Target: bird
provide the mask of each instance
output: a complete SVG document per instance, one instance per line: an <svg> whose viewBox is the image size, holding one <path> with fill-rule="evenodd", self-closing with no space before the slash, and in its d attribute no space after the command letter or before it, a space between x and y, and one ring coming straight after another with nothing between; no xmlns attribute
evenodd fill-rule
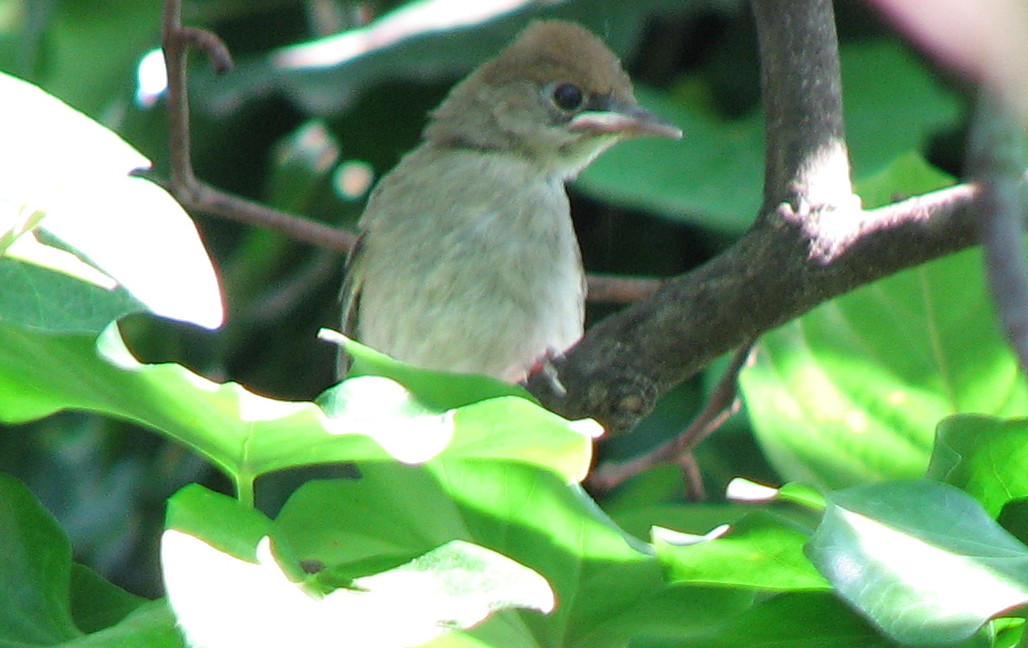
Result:
<svg viewBox="0 0 1028 648"><path fill-rule="evenodd" d="M679 128L639 106L631 81L616 55L595 34L573 22L548 20L531 22L504 50L459 81L429 117L420 142L374 187L358 225L358 239L346 262L342 293L342 327L345 334L400 361L423 368L458 373L484 374L511 383L519 382L573 345L584 334L585 276L565 185L605 150L622 140L637 136L682 137ZM340 378L346 371L345 352L340 352Z"/></svg>

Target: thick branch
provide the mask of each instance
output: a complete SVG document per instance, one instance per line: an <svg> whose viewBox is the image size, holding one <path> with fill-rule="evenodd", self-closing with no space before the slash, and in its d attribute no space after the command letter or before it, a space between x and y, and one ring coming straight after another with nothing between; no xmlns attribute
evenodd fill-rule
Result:
<svg viewBox="0 0 1028 648"><path fill-rule="evenodd" d="M842 92L838 47L831 0L753 0L752 5L760 49L766 140L764 204L760 213L765 216L772 213L780 203L820 205L828 205L849 197L851 191L843 122Z"/></svg>
<svg viewBox="0 0 1028 648"><path fill-rule="evenodd" d="M851 190L844 134L838 54L831 0L752 0L761 54L768 151L763 212L753 229L731 249L690 274L667 281L653 297L597 324L556 366L565 394L548 393L545 383L533 379L528 387L550 408L568 417L595 417L615 432L629 428L648 412L658 397L720 356L824 302L874 280L972 245L976 241L971 206L980 193L976 186L961 185L872 211L862 211Z"/></svg>
<svg viewBox="0 0 1028 648"><path fill-rule="evenodd" d="M1018 357L1023 371L1028 371L1028 264L1025 260L1023 241L1023 223L1026 203L1021 185L1028 148L1024 125L1010 114L1009 108L985 89L980 100L970 140L968 161L969 173L981 183L982 195L977 205L975 220L984 250L987 273L999 320L1011 345Z"/></svg>
<svg viewBox="0 0 1028 648"><path fill-rule="evenodd" d="M595 274L591 274L587 277L588 281L587 299L592 302L629 304L637 302L652 296L660 285L660 280L652 279Z"/></svg>
<svg viewBox="0 0 1028 648"><path fill-rule="evenodd" d="M594 417L616 432L628 429L652 407L658 397L723 354L804 313L823 302L869 282L975 244L975 232L970 207L978 193L974 185L961 185L840 220L852 225L841 231L835 219L799 218L785 210L754 229L729 250L693 272L667 281L650 300L642 302L600 322L564 357L553 361L567 393L562 398L549 392L543 380L531 379L528 387L551 409L569 418Z"/></svg>

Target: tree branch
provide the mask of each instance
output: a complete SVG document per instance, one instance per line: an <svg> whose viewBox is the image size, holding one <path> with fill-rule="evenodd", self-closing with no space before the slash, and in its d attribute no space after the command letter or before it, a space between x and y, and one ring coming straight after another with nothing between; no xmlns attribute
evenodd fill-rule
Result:
<svg viewBox="0 0 1028 648"><path fill-rule="evenodd" d="M693 451L736 412L740 405L738 394L738 375L751 356L752 345L745 345L736 352L703 408L682 432L649 452L624 462L611 462L602 464L589 475L588 484L595 489L609 491L630 478L659 464L677 462L682 465L686 480L687 494L691 501L705 500L702 481Z"/></svg>
<svg viewBox="0 0 1028 648"><path fill-rule="evenodd" d="M589 274L588 279L587 299L594 302L627 304L638 302L653 295L661 284L660 280L652 279L595 274Z"/></svg>
<svg viewBox="0 0 1028 648"><path fill-rule="evenodd" d="M751 4L756 23L761 63L762 98L764 107L766 139L764 203L761 210L762 217L772 214L779 204L788 203L797 209L801 203L815 206L839 204L848 201L852 193L843 122L842 90L838 46L831 0L753 0Z"/></svg>
<svg viewBox="0 0 1028 648"><path fill-rule="evenodd" d="M1028 150L1024 125L1014 118L1010 108L988 90L983 90L976 113L969 145L968 172L982 183L982 195L976 206L976 225L983 246L988 277L999 320L1012 347L1018 356L1022 371L1028 371L1028 266L1024 253L1022 220L1025 213L1026 203L1022 187Z"/></svg>
<svg viewBox="0 0 1028 648"><path fill-rule="evenodd" d="M556 394L539 377L531 377L527 386L549 408L569 418L595 417L613 432L627 430L651 410L658 397L719 357L824 302L864 284L975 244L975 235L970 206L980 193L976 185L960 185L871 211L862 211L851 189L843 130L840 76L833 15L829 0L752 0L762 58L762 89L766 114L767 148L764 206L755 226L729 250L692 272L666 281L651 299L635 305L593 326L580 342L553 363L566 393Z"/></svg>
<svg viewBox="0 0 1028 648"><path fill-rule="evenodd" d="M801 220L782 208L721 255L692 272L668 281L650 298L598 323L563 357L552 361L567 392L563 397L551 393L544 382L531 377L527 386L548 408L569 418L594 417L614 432L628 430L651 409L659 396L699 371L717 357L806 312L821 303L870 282L975 244L974 222L969 208L979 192L975 185L958 185L881 209L855 214L848 227L819 227L817 220Z"/></svg>

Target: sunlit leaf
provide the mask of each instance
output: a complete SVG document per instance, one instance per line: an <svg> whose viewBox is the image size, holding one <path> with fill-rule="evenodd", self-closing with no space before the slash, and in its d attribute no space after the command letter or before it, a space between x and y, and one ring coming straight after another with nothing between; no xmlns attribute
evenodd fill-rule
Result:
<svg viewBox="0 0 1028 648"><path fill-rule="evenodd" d="M251 646L280 646L295 643L306 646L337 646L341 635L362 646L402 647L419 645L452 629L473 627L494 612L518 606L548 612L554 607L553 593L544 579L531 570L493 551L460 540L447 542L392 568L356 578L346 586L322 595L296 580L300 565L283 566L268 537L240 534L228 542L237 548L228 554L214 545L225 546L225 539L212 545L207 536L212 533L225 538L238 531L238 525L215 514L214 508L229 512L255 530L244 518L260 518L255 511L246 511L228 499L193 487L173 498L174 513L162 540L162 566L170 602L191 645L206 648L238 646L240 641ZM339 542L325 538L331 545Z"/></svg>
<svg viewBox="0 0 1028 648"><path fill-rule="evenodd" d="M445 450L449 456L517 460L549 468L571 482L580 480L589 466L595 424L569 422L523 398L510 396L488 399L452 410L428 411L398 383L370 376L352 379L332 391L351 406L333 417L313 403L282 401L260 396L235 383L217 384L177 364L140 364L124 345L116 327L111 327L95 341L92 336L43 333L0 323L0 346L10 350L0 355L0 389L12 397L0 400L0 420L23 423L65 409L85 410L123 418L147 425L195 451L232 476L241 488L248 488L258 475L291 467L361 459L425 461Z"/></svg>
<svg viewBox="0 0 1028 648"><path fill-rule="evenodd" d="M973 498L953 487L925 480L894 482L858 487L829 494L829 508L808 549L812 561L837 589L841 595L890 636L904 643L942 643L966 640L991 618L1028 601L1028 549L993 521Z"/></svg>
<svg viewBox="0 0 1028 648"><path fill-rule="evenodd" d="M719 536L683 546L676 546L657 537L655 543L659 556L666 567L670 582L701 583L769 590L791 590L828 589L828 583L817 572L803 553L803 547L810 536L788 521L769 512L755 512L734 523Z"/></svg>

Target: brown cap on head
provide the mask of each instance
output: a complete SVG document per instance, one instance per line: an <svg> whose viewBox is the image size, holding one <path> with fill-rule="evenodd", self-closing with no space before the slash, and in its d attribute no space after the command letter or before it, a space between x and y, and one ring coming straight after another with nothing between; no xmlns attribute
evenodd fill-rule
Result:
<svg viewBox="0 0 1028 648"><path fill-rule="evenodd" d="M677 127L641 108L635 98L631 81L613 52L596 36L580 25L561 21L540 21L532 23L495 58L485 63L455 87L435 112L425 131L426 139L441 145L517 151L534 156L546 166L573 175L601 152L620 139L644 135L676 138L682 135Z"/></svg>
<svg viewBox="0 0 1028 648"><path fill-rule="evenodd" d="M633 98L632 83L615 54L596 36L578 24L554 20L533 22L504 50L494 59L482 66L479 71L480 79L492 85L499 85L513 80L528 79L543 84L560 81L574 82L590 93L609 94L623 100Z"/></svg>

